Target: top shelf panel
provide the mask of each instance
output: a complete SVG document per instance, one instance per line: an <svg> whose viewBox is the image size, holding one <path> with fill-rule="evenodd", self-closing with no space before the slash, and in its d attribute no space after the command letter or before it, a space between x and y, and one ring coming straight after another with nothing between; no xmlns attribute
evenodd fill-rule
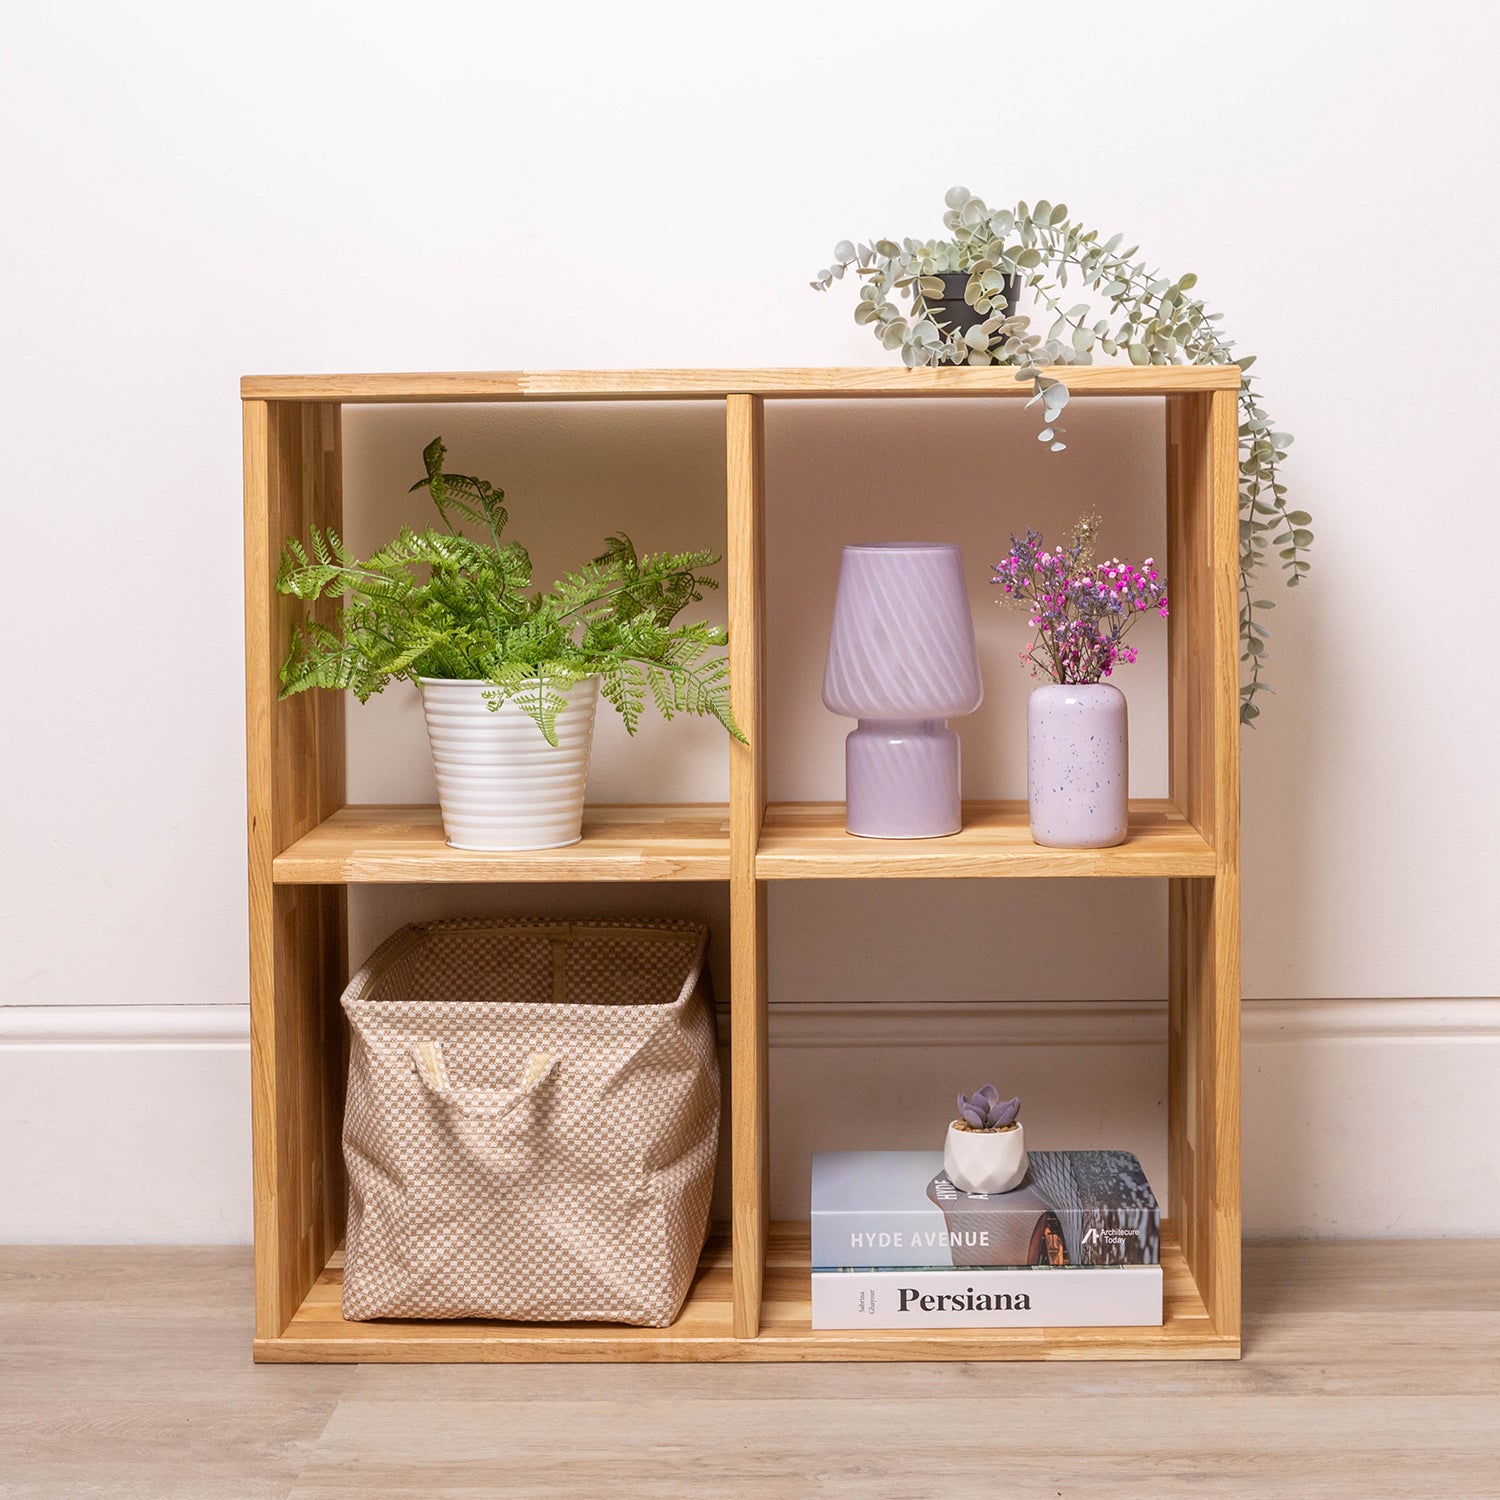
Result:
<svg viewBox="0 0 1500 1500"><path fill-rule="evenodd" d="M699 369L623 371L539 371L253 376L242 378L241 395L246 400L343 403L494 402L537 400L720 400L734 393L793 399L885 397L1030 397L1031 389L1011 367L907 369L899 366L762 369ZM1069 367L1059 372L1073 394L1095 396L1156 396L1238 389L1241 376L1236 366L1135 366L1095 365Z"/></svg>

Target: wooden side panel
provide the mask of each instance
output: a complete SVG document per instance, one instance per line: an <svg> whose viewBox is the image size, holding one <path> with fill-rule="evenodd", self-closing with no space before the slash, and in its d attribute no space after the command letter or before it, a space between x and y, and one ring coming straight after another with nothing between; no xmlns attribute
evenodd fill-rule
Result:
<svg viewBox="0 0 1500 1500"><path fill-rule="evenodd" d="M764 478L763 401L759 396L729 395L727 400L728 594L733 705L736 718L749 743L732 745L730 773L731 943L731 1037L733 1332L738 1339L754 1338L759 1332L769 1219L768 1148L768 1027L766 886L756 879L755 860L766 804L764 694Z"/></svg>
<svg viewBox="0 0 1500 1500"><path fill-rule="evenodd" d="M341 887L275 887L272 861L344 803L344 703L339 693L307 693L279 703L277 674L299 606L275 594L274 581L284 539L341 523L340 409L336 404L244 403L248 851L249 860L252 1107L254 1166L257 1337L277 1337L288 1324L342 1235L344 1195L340 1141L344 1041L336 1003L344 978L346 903Z"/></svg>
<svg viewBox="0 0 1500 1500"><path fill-rule="evenodd" d="M1171 795L1176 804L1214 847L1213 877L1171 880L1169 910L1170 978L1169 1069L1169 1212L1217 1335L1238 1338L1240 1323L1240 1006L1237 560L1238 556L1236 398L1232 390L1171 398L1168 404L1168 556L1170 593Z"/></svg>
<svg viewBox="0 0 1500 1500"><path fill-rule="evenodd" d="M1212 809L1207 799L1213 784L1205 769L1211 764L1209 664L1212 650L1209 491L1209 400L1200 396L1185 396L1167 401L1168 558L1167 577L1171 605L1168 625L1170 746L1169 794L1184 815L1212 843Z"/></svg>

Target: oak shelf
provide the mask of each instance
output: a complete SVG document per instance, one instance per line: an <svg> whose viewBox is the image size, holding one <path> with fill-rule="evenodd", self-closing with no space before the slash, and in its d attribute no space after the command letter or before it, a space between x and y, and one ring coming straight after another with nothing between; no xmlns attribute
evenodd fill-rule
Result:
<svg viewBox="0 0 1500 1500"><path fill-rule="evenodd" d="M1047 849L1032 842L1025 801L968 802L964 807L963 830L948 838L911 840L856 837L846 833L843 803L771 803L767 808L755 861L755 875L760 880L908 878L957 878L1203 877L1214 875L1215 857L1212 847L1173 804L1163 799L1136 799L1131 802L1127 842L1104 850Z"/></svg>
<svg viewBox="0 0 1500 1500"><path fill-rule="evenodd" d="M342 807L273 859L276 884L307 884L727 880L731 871L727 804L590 804L585 810L583 839L572 847L512 853L464 850L447 846L436 805L369 804ZM1024 801L965 803L963 830L950 838L902 841L854 837L845 831L843 803L768 804L756 855L757 879L1191 877L1212 876L1216 859L1210 845L1165 798L1132 801L1129 836L1123 845L1097 850L1049 850L1031 841Z"/></svg>
<svg viewBox="0 0 1500 1500"><path fill-rule="evenodd" d="M1162 1231L1164 1318L1162 1327L876 1330L813 1330L811 1326L809 1229L806 1222L772 1224L769 1233L766 1288L761 1331L756 1339L735 1339L732 1323L732 1256L726 1226L714 1226L686 1303L674 1324L660 1329L603 1324L527 1324L480 1320L348 1322L340 1314L343 1250L335 1252L280 1338L256 1342L256 1358L270 1362L770 1362L1117 1359L1236 1358L1237 1341L1217 1335L1169 1223Z"/></svg>
<svg viewBox="0 0 1500 1500"><path fill-rule="evenodd" d="M1042 850L1030 842L1022 803L970 803L960 835L914 843L847 836L839 804L767 803L765 698L765 403L784 399L1017 398L1031 394L1009 369L819 369L511 372L246 377L242 383L244 425L248 855L257 1361L768 1360L1235 1358L1240 1350L1240 1168L1237 368L1125 367L1069 368L1068 387L1081 398L1159 397L1166 404L1166 560L1173 605L1168 622L1168 798L1133 802L1127 843L1100 851ZM1168 884L1168 1193L1162 1241L1167 1319L1162 1329L962 1330L812 1332L806 1226L770 1226L768 892L772 880L894 878L1111 878L1161 878ZM300 605L275 593L276 562L286 537L343 525L342 407L355 403L568 401L680 400L721 403L725 421L726 566L733 710L748 742L730 744L728 805L591 806L581 843L558 850L503 854L449 849L435 808L346 805L344 697L329 692L278 699L277 673ZM669 1329L490 1323L344 1322L338 1308L345 1191L341 1146L348 888L351 884L603 881L722 881L728 883L730 1225L710 1241L685 1310Z"/></svg>
<svg viewBox="0 0 1500 1500"><path fill-rule="evenodd" d="M831 399L946 396L1031 397L1030 381L1018 381L1013 368L995 366L982 369L871 367L602 371L518 371L339 375L246 376L241 379L241 398L278 402L355 404L433 402L459 403L538 400L723 400L735 394L782 399ZM1238 389L1239 373L1234 366L1093 366L1071 366L1067 372L1068 389L1078 395L1160 396Z"/></svg>
<svg viewBox="0 0 1500 1500"><path fill-rule="evenodd" d="M446 844L439 809L434 805L351 805L340 809L273 859L274 880L279 884L311 884L726 880L730 877L727 804L591 804L585 811L582 841L567 847L510 853L456 849Z"/></svg>

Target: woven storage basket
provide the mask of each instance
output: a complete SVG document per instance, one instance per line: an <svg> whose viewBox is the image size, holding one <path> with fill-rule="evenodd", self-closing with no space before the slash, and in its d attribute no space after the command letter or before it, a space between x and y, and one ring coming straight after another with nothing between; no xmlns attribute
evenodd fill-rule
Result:
<svg viewBox="0 0 1500 1500"><path fill-rule="evenodd" d="M702 984L705 929L685 923L567 923L476 920L423 923L406 927L380 946L342 996L352 1043L343 1140L350 1190L342 1309L347 1319L485 1317L537 1321L596 1320L664 1327L675 1318L691 1284L705 1237L718 1140L719 1080L713 1011Z"/></svg>

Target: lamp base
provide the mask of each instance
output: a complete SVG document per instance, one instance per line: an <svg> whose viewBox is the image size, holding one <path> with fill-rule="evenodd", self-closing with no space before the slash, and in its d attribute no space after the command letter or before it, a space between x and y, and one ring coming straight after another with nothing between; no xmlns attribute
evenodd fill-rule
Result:
<svg viewBox="0 0 1500 1500"><path fill-rule="evenodd" d="M846 830L851 834L864 837L906 839L950 836L961 830L960 740L943 719L918 720L863 720L846 738Z"/></svg>

